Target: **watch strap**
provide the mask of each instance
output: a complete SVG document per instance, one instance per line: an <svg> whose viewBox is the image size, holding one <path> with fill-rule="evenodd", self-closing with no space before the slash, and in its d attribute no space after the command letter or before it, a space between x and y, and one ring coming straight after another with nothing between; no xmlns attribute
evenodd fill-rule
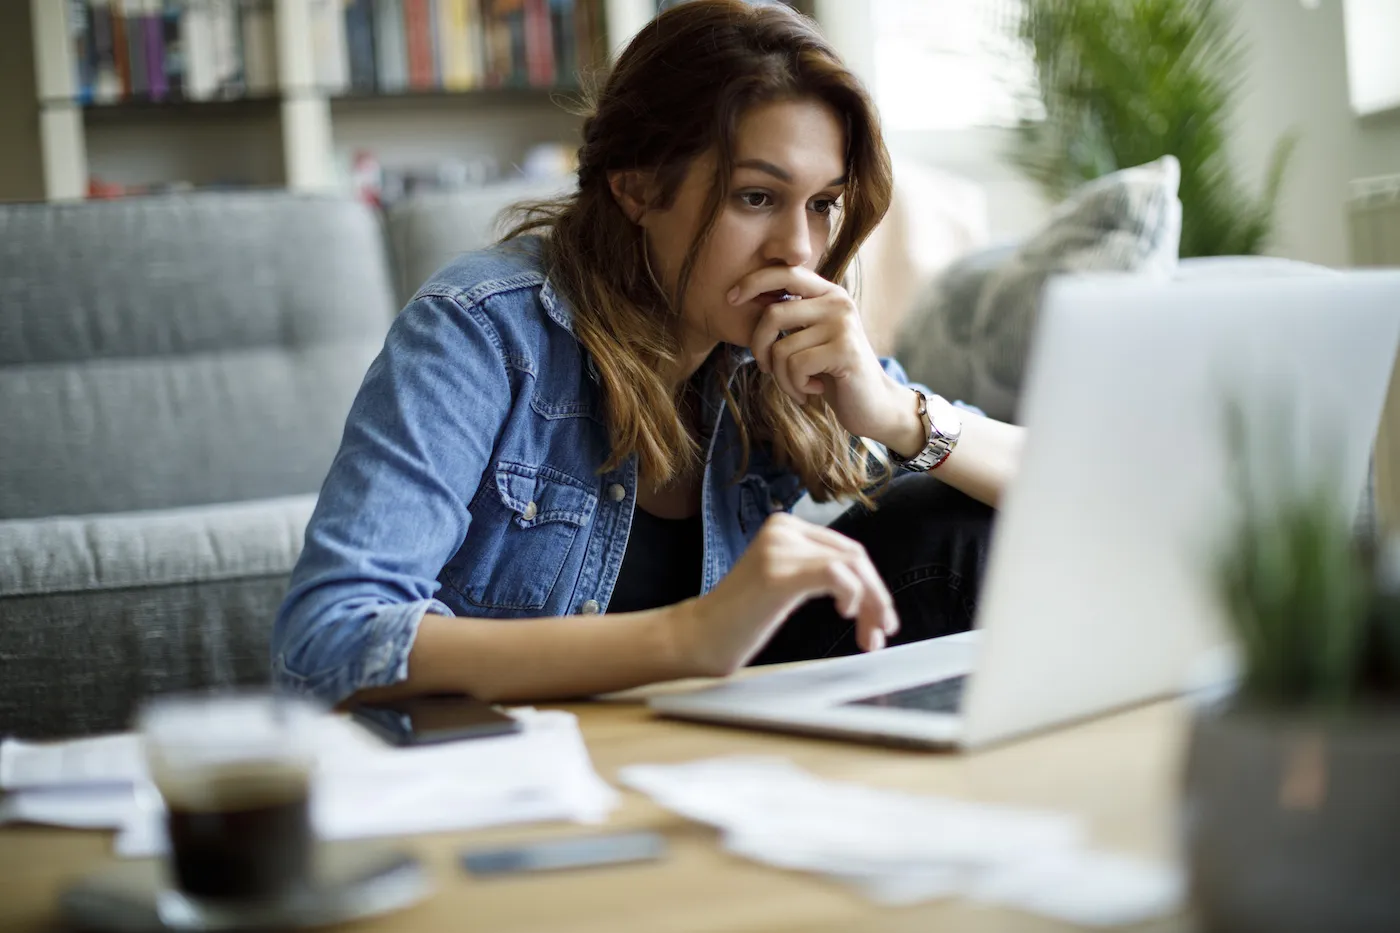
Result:
<svg viewBox="0 0 1400 933"><path fill-rule="evenodd" d="M924 448L916 455L907 459L892 450L888 451L891 461L905 470L913 472L926 472L941 466L948 458L957 444L961 434L961 424L959 419L954 418L954 428L950 430L941 430L931 411L932 406L940 406L946 412L942 419L946 423L953 406L940 396L927 394L918 389L913 389L917 399L917 412L924 424L927 438Z"/></svg>

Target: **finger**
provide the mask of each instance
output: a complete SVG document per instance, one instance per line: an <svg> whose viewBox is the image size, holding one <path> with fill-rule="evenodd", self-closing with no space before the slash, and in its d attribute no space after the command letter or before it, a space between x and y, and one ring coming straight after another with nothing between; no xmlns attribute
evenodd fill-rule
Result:
<svg viewBox="0 0 1400 933"><path fill-rule="evenodd" d="M862 579L863 584L875 594L879 606L881 622L880 627L888 637L896 634L901 626L888 588L865 548L860 542L825 526L805 523L806 527L802 529L808 537L842 554L853 565L853 569Z"/></svg>
<svg viewBox="0 0 1400 933"><path fill-rule="evenodd" d="M839 561L823 560L827 582L824 592L819 595L828 595L832 597L838 613L845 618L855 620L864 601L863 584L858 575L847 566Z"/></svg>
<svg viewBox="0 0 1400 933"><path fill-rule="evenodd" d="M859 543L814 524L785 513L774 513L765 524L765 531L772 530L766 545L788 559L792 576L802 578L804 586L817 588L803 591L804 598L820 595L837 595L825 588L826 572L834 567L843 581L849 582L850 586L841 592L856 598L848 608L852 618L858 608L865 581L852 565L853 561L865 557L864 549ZM833 536L843 542L839 547L828 542Z"/></svg>
<svg viewBox="0 0 1400 933"><path fill-rule="evenodd" d="M772 345L771 373L783 391L800 404L807 402L807 394L793 377L790 361L793 354L805 352L820 346L830 338L830 328L816 325L787 335Z"/></svg>
<svg viewBox="0 0 1400 933"><path fill-rule="evenodd" d="M823 341L805 348L794 348L780 363L786 371L786 376L793 389L804 396L823 392L826 388L817 377L823 375L837 376L846 371L849 364L848 353L841 344L836 341L831 333L827 332ZM775 359L775 373L780 362Z"/></svg>
<svg viewBox="0 0 1400 933"><path fill-rule="evenodd" d="M786 569L770 579L776 590L781 591L781 601L785 604L784 616L809 600L826 596L832 597L839 615L855 620L864 599L864 580L844 561L834 558L829 550L804 542L794 547L802 553L789 555L792 559ZM805 550L803 544L810 545Z"/></svg>
<svg viewBox="0 0 1400 933"><path fill-rule="evenodd" d="M771 347L786 334L790 336L795 332L819 323L831 314L833 310L829 304L819 300L799 299L772 303L761 313L750 340L750 349L761 372L771 372Z"/></svg>
<svg viewBox="0 0 1400 933"><path fill-rule="evenodd" d="M858 541L827 526L805 522L804 533L827 546L835 548L851 555L863 555L867 553L865 547Z"/></svg>
<svg viewBox="0 0 1400 933"><path fill-rule="evenodd" d="M879 630L882 638L896 635L901 626L889 590L863 545L848 537L825 527L803 522L796 530L824 552L831 561L842 563L860 582L861 603L853 613L841 613L849 617L857 617L857 640L864 646L870 645L870 632Z"/></svg>
<svg viewBox="0 0 1400 933"><path fill-rule="evenodd" d="M753 300L766 292L782 289L803 298L817 297L837 287L813 271L801 266L774 265L764 267L741 278L731 290L728 297L731 305L739 305Z"/></svg>
<svg viewBox="0 0 1400 933"><path fill-rule="evenodd" d="M862 582L862 591L865 601L860 608L858 615L859 622L870 631L878 631L884 636L892 636L899 631L899 620L888 588L867 554L863 553L859 557L850 559L848 563Z"/></svg>

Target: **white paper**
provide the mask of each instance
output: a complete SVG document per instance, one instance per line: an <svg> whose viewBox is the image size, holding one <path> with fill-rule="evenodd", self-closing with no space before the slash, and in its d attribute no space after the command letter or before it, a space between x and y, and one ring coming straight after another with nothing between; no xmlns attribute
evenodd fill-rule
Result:
<svg viewBox="0 0 1400 933"><path fill-rule="evenodd" d="M121 733L52 743L36 743L7 738L0 742L0 788L7 791L27 788L82 785L96 783L127 783L145 779L147 773L140 736L134 733Z"/></svg>
<svg viewBox="0 0 1400 933"><path fill-rule="evenodd" d="M1070 848L1081 842L1082 828L1075 819L1061 814L998 807L877 789L819 779L780 759L724 758L687 765L627 767L620 775L623 782L652 796L668 808L735 833L750 846L815 862L825 855L845 865L898 868L914 862L975 865L996 863L1024 853Z"/></svg>
<svg viewBox="0 0 1400 933"><path fill-rule="evenodd" d="M1007 866L981 879L968 894L979 900L1011 906L1083 926L1115 927L1140 923L1172 912L1185 902L1185 880L1181 872L1167 866L1109 853L1078 851L1040 860L1031 860Z"/></svg>
<svg viewBox="0 0 1400 933"><path fill-rule="evenodd" d="M575 716L561 711L512 710L525 726L520 733L409 749L391 748L343 716L327 716L316 734L312 800L313 821L320 839L337 840L470 829L510 823L551 820L602 821L617 803L618 794L594 771ZM115 850L122 856L143 857L165 849L164 814L149 786L138 736L129 734L48 744L7 741L0 749L0 771L7 787L23 788L0 801L0 821L24 821L91 828L119 828Z"/></svg>
<svg viewBox="0 0 1400 933"><path fill-rule="evenodd" d="M1081 823L1068 815L875 789L817 778L778 758L732 757L675 765L638 765L623 769L619 779L678 813L722 829L724 846L735 854L786 869L817 873L853 885L871 899L883 904L910 904L959 894L1084 925L1115 925L1138 922L1171 912L1184 900L1184 884L1175 869L1086 849Z"/></svg>
<svg viewBox="0 0 1400 933"><path fill-rule="evenodd" d="M9 823L31 823L82 829L121 829L137 816L136 798L131 784L97 784L97 785L32 788L10 792L0 799L0 826Z"/></svg>
<svg viewBox="0 0 1400 933"><path fill-rule="evenodd" d="M552 820L601 821L617 803L617 793L594 772L573 714L556 711L513 710L526 727L516 734L406 749L390 748L343 717L332 719L320 735L317 770L313 778L312 817L319 839L334 841L381 836L467 830L503 824ZM163 813L149 810L126 826L115 842L118 856L145 857L165 850Z"/></svg>

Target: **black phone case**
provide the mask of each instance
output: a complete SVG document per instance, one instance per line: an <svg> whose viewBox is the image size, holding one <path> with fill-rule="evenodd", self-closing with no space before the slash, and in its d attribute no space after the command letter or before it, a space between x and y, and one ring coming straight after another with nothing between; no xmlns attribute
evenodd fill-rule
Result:
<svg viewBox="0 0 1400 933"><path fill-rule="evenodd" d="M477 738L491 737L515 733L521 730L520 722L512 718L470 724L457 729L419 733L413 730L410 714L399 706L363 704L351 708L350 712L353 718L389 744L398 747L421 746ZM481 703L465 697L463 703Z"/></svg>

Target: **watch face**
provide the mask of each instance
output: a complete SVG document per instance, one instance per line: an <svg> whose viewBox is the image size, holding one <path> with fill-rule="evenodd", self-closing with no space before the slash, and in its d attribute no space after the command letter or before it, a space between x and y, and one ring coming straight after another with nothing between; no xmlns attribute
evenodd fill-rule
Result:
<svg viewBox="0 0 1400 933"><path fill-rule="evenodd" d="M937 432L946 437L957 437L961 430L961 421L955 414L941 406L931 407L929 414L932 424Z"/></svg>

